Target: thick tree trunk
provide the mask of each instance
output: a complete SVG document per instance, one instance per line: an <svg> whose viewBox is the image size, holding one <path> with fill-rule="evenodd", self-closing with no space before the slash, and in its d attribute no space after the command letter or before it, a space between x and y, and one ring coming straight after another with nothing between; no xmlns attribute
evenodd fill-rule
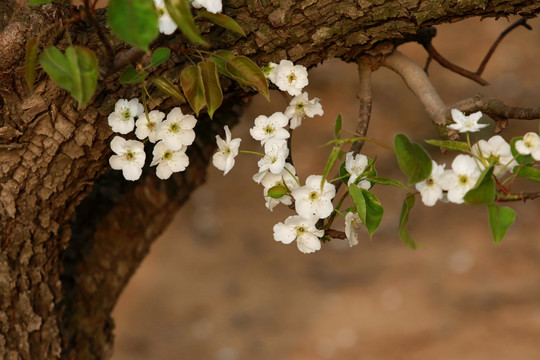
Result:
<svg viewBox="0 0 540 360"><path fill-rule="evenodd" d="M110 357L113 341L111 311L121 291L147 252L151 243L163 230L194 188L204 181L205 170L214 148L215 135L226 124L235 123L242 104L249 98L232 87L225 106L217 112L213 122L203 116L198 122L196 143L190 150L190 166L187 172L176 175L169 181L159 181L152 173L136 183L124 182L118 172L107 172L111 131L107 124L107 117L117 99L138 96L136 87L120 87L113 75L101 81L93 101L82 109L39 70L34 95L29 95L24 83L24 44L53 23L69 15L66 3L29 8L24 0L4 0L0 5L0 353L4 359L101 359ZM451 1L429 0L308 0L302 1L233 0L225 2L225 12L238 20L249 36L243 39L223 30L208 27L205 34L216 48L225 48L248 56L261 64L286 58L310 67L335 56L351 62L362 55L383 56L422 27L474 16L504 16L511 14L533 16L540 11L540 2L531 0L469 0ZM99 42L93 30L84 20L69 28L73 42L101 51ZM56 27L48 30L45 39L62 47L67 43L65 34ZM168 75L176 74L186 60L176 53L166 64ZM158 41L163 44L179 44L179 36ZM171 100L162 100L160 106L164 110L175 106ZM161 95L157 92L152 94L159 100Z"/></svg>

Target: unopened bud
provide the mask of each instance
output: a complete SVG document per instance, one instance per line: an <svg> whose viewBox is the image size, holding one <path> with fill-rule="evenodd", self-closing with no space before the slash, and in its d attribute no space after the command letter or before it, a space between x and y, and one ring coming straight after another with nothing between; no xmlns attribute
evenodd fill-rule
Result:
<svg viewBox="0 0 540 360"><path fill-rule="evenodd" d="M282 185L277 185L268 189L268 196L275 199L278 199L282 197L288 193L288 192L287 188Z"/></svg>

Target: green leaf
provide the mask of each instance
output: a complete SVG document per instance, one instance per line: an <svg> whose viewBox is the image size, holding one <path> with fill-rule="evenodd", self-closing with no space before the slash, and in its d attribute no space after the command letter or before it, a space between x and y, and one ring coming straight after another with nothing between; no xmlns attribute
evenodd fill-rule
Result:
<svg viewBox="0 0 540 360"><path fill-rule="evenodd" d="M347 170L345 164L346 166L345 162L343 162L340 167L339 170L339 176L344 184L347 185L350 177L350 175Z"/></svg>
<svg viewBox="0 0 540 360"><path fill-rule="evenodd" d="M126 84L139 83L145 80L148 75L148 74L144 73L140 73L136 71L132 65L130 63L122 73L120 76L119 80L121 84Z"/></svg>
<svg viewBox="0 0 540 360"><path fill-rule="evenodd" d="M206 47L210 45L201 37L199 30L194 21L194 20L188 0L165 0L166 9L171 17L175 22L185 37L192 42Z"/></svg>
<svg viewBox="0 0 540 360"><path fill-rule="evenodd" d="M332 168L342 152L340 148L338 147L333 147L326 164L325 167L321 181L321 189L323 188L325 180L326 180Z"/></svg>
<svg viewBox="0 0 540 360"><path fill-rule="evenodd" d="M28 2L29 4L34 6L39 5L50 3L56 0L28 0Z"/></svg>
<svg viewBox="0 0 540 360"><path fill-rule="evenodd" d="M410 212L415 204L415 196L411 193L409 193L404 200L400 216L399 225L399 234L402 241L406 244L413 249L419 248L421 246L415 242L410 235L408 231L407 226L409 219Z"/></svg>
<svg viewBox="0 0 540 360"><path fill-rule="evenodd" d="M205 10L203 10L198 13L198 15L209 20L219 26L237 33L245 37L246 35L244 31L240 25L234 20L228 16L220 13L211 13Z"/></svg>
<svg viewBox="0 0 540 360"><path fill-rule="evenodd" d="M381 204L377 197L371 192L367 190L360 188L365 200L366 208L366 219L365 224L371 238L375 231L379 226L384 212Z"/></svg>
<svg viewBox="0 0 540 360"><path fill-rule="evenodd" d="M269 93L267 81L263 73L257 65L250 59L244 56L239 56L227 61L226 68L230 74L240 85L251 86L261 93L269 102Z"/></svg>
<svg viewBox="0 0 540 360"><path fill-rule="evenodd" d="M517 151L515 147L515 143L520 140L524 140L523 139L522 135L521 137L516 137L510 140L511 151L516 160L520 165L529 166L536 164L534 158L530 155L522 155Z"/></svg>
<svg viewBox="0 0 540 360"><path fill-rule="evenodd" d="M33 93L34 87L35 74L37 61L38 45L38 41L35 37L26 43L25 62L24 68L25 70L25 77L26 83L31 95Z"/></svg>
<svg viewBox="0 0 540 360"><path fill-rule="evenodd" d="M494 205L494 204L488 205L489 216L489 220L494 242L496 244L500 243L504 237L508 228L514 223L516 216L516 212L512 209L508 207Z"/></svg>
<svg viewBox="0 0 540 360"><path fill-rule="evenodd" d="M363 223L366 224L367 211L365 198L361 188L359 188L356 184L352 184L349 188L349 192L353 200L353 202L356 208L356 211L358 214Z"/></svg>
<svg viewBox="0 0 540 360"><path fill-rule="evenodd" d="M495 167L491 166L484 170L477 181L474 188L473 188L466 193L464 197L464 201L470 204L479 205L490 204L494 202L496 193L495 186L495 182L492 175Z"/></svg>
<svg viewBox="0 0 540 360"><path fill-rule="evenodd" d="M167 60L170 55L171 50L168 48L162 47L155 49L152 55L150 66L157 66L161 64Z"/></svg>
<svg viewBox="0 0 540 360"><path fill-rule="evenodd" d="M44 50L39 59L43 68L55 83L56 83L62 88L70 92L71 96L77 100L80 106L85 105L92 97L97 85L98 73L98 63L95 54L90 50L86 48L78 46L69 46L66 50L65 56L55 46L49 46Z"/></svg>
<svg viewBox="0 0 540 360"><path fill-rule="evenodd" d="M411 143L405 134L397 134L394 139L394 142L398 163L402 171L409 178L409 184L414 184L424 180L430 176L432 169L432 162L430 157L423 147L416 143Z"/></svg>
<svg viewBox="0 0 540 360"><path fill-rule="evenodd" d="M378 183L378 184L394 186L402 188L407 190L408 188L407 186L396 180L380 177L374 176L370 176L365 179L373 183Z"/></svg>
<svg viewBox="0 0 540 360"><path fill-rule="evenodd" d="M465 142L456 141L444 140L438 140L432 139L434 140L424 140L429 144L435 146L452 150L455 150L464 152L468 152L469 150L469 145Z"/></svg>
<svg viewBox="0 0 540 360"><path fill-rule="evenodd" d="M334 136L335 140L338 140L340 137L340 135L342 127L342 118L341 114L339 114L335 122L334 132Z"/></svg>
<svg viewBox="0 0 540 360"><path fill-rule="evenodd" d="M192 65L185 68L181 71L180 77L182 89L191 107L196 113L198 115L200 110L206 105L205 94L201 73L200 68L197 66Z"/></svg>
<svg viewBox="0 0 540 360"><path fill-rule="evenodd" d="M200 71L204 88L205 99L206 101L208 113L212 120L214 113L221 105L223 99L223 95L220 82L218 76L217 68L214 62L209 61L205 61L198 64Z"/></svg>
<svg viewBox="0 0 540 360"><path fill-rule="evenodd" d="M109 26L116 35L125 42L138 47L148 52L150 43L159 35L158 22L158 16L152 0L111 0L108 5L107 16Z"/></svg>
<svg viewBox="0 0 540 360"><path fill-rule="evenodd" d="M179 101L182 104L186 102L186 100L179 88L177 86L167 79L163 77L158 77L153 80L153 84L160 90L167 95L172 97Z"/></svg>
<svg viewBox="0 0 540 360"><path fill-rule="evenodd" d="M527 166L520 167L516 167L516 169L519 169L517 173L517 177L524 178L532 181L539 182L540 182L540 170L528 166Z"/></svg>

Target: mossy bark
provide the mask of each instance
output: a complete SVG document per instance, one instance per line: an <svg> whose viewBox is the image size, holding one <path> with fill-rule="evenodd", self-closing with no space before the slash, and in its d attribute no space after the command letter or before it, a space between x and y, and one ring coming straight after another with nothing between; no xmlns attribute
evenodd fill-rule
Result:
<svg viewBox="0 0 540 360"><path fill-rule="evenodd" d="M190 150L190 166L188 171L163 182L150 175L135 183L125 183L117 173L107 172L111 131L107 124L107 117L118 98L131 98L138 95L138 87L119 86L116 75L101 80L93 100L81 110L70 96L55 85L39 70L34 93L30 95L24 83L24 44L53 23L71 15L65 0L31 9L24 0L4 0L0 5L0 356L5 359L104 359L110 357L113 341L111 311L123 288L147 252L151 243L163 230L194 188L204 181L205 170L214 148L215 136L225 124L233 124L250 96L229 85L224 107L212 122L204 116L199 120L196 143ZM302 0L230 0L225 3L225 13L235 18L244 28L248 36L241 38L230 32L203 24L204 36L217 48L223 48L248 56L260 64L287 58L309 67L335 57L351 62L363 55L383 56L421 27L477 16L499 17L514 14L532 17L540 11L539 1L511 0L393 0ZM94 31L84 20L70 27L72 42L96 49L101 59L106 56ZM174 80L186 59L177 51L159 72ZM49 29L42 41L64 47L67 43L65 32L57 27ZM164 111L176 104L150 89ZM162 45L177 45L181 43L180 36L157 40ZM105 14L101 13L97 16L103 24ZM123 47L117 47L118 54L127 50Z"/></svg>

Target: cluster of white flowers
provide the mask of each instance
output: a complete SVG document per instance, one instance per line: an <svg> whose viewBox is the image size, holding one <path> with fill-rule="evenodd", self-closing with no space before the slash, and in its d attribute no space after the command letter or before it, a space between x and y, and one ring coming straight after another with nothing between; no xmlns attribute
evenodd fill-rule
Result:
<svg viewBox="0 0 540 360"><path fill-rule="evenodd" d="M173 33L177 29L177 25L171 17L168 12L165 5L164 0L154 0L154 3L159 15L158 22L159 31L165 35L169 35ZM195 0L190 4L195 8L200 8L204 7L208 11L212 13L220 13L222 10L222 0Z"/></svg>
<svg viewBox="0 0 540 360"><path fill-rule="evenodd" d="M266 77L282 91L289 93L293 97L284 113L277 112L269 116L261 115L256 118L250 132L251 136L260 143L264 151L258 163L258 172L253 175L253 180L264 187L263 194L267 208L271 211L279 204L293 206L297 213L274 226L274 240L290 245L295 239L299 250L304 253L311 253L321 249L321 240L325 232L317 226L320 219L327 219L334 211L332 201L336 194L336 187L327 181L320 175L309 175L302 187L293 165L287 161L289 155L288 140L291 135L288 129L294 129L300 126L305 117L313 117L324 113L318 98L309 100L308 94L302 90L308 84L307 69L300 65L294 65L291 61L283 60L278 64L271 63L267 66ZM225 174L233 167L235 157L239 152L238 147L240 139L231 139L230 131L226 126L225 130L227 138L225 142L218 136L218 152L214 155L213 164ZM354 156L352 152L347 154L345 167L349 175L348 185L355 184L364 189L370 189L371 183L364 179L369 160L363 155ZM346 217L346 233L350 246L358 244L357 231L362 223L358 214L349 212Z"/></svg>
<svg viewBox="0 0 540 360"><path fill-rule="evenodd" d="M438 165L434 160L431 175L425 180L416 184L416 189L420 192L423 203L428 206L432 206L439 200L460 204L464 202L464 197L468 191L474 188L483 170L493 165L493 174L500 179L508 172L512 172L515 167L519 165L512 153L511 146L500 135L496 135L487 140L480 140L471 147L470 155L460 154L452 162L451 169L445 171L445 165ZM480 111L467 116L454 108L451 112L455 123L447 126L462 133L478 131L488 125L477 123L483 115ZM535 133L526 133L522 140L517 141L515 145L517 152L523 155L532 155L535 160L540 160L540 137Z"/></svg>
<svg viewBox="0 0 540 360"><path fill-rule="evenodd" d="M164 113L157 110L153 110L146 114L142 105L137 99L128 100L120 99L116 103L114 112L109 115L108 122L114 132L122 134L128 134L135 128L135 136L141 140L147 140L155 145L153 152L153 159L150 166L157 166L156 173L160 179L167 179L175 172L184 171L189 164L189 160L186 154L187 147L192 144L195 138L194 128L197 120L191 115L184 115L179 108L172 109L166 117ZM125 178L133 181L140 178L146 157L143 142L136 140L126 140L119 136L115 136L111 142L111 148L116 155L112 155L109 162L113 169L122 171Z"/></svg>

